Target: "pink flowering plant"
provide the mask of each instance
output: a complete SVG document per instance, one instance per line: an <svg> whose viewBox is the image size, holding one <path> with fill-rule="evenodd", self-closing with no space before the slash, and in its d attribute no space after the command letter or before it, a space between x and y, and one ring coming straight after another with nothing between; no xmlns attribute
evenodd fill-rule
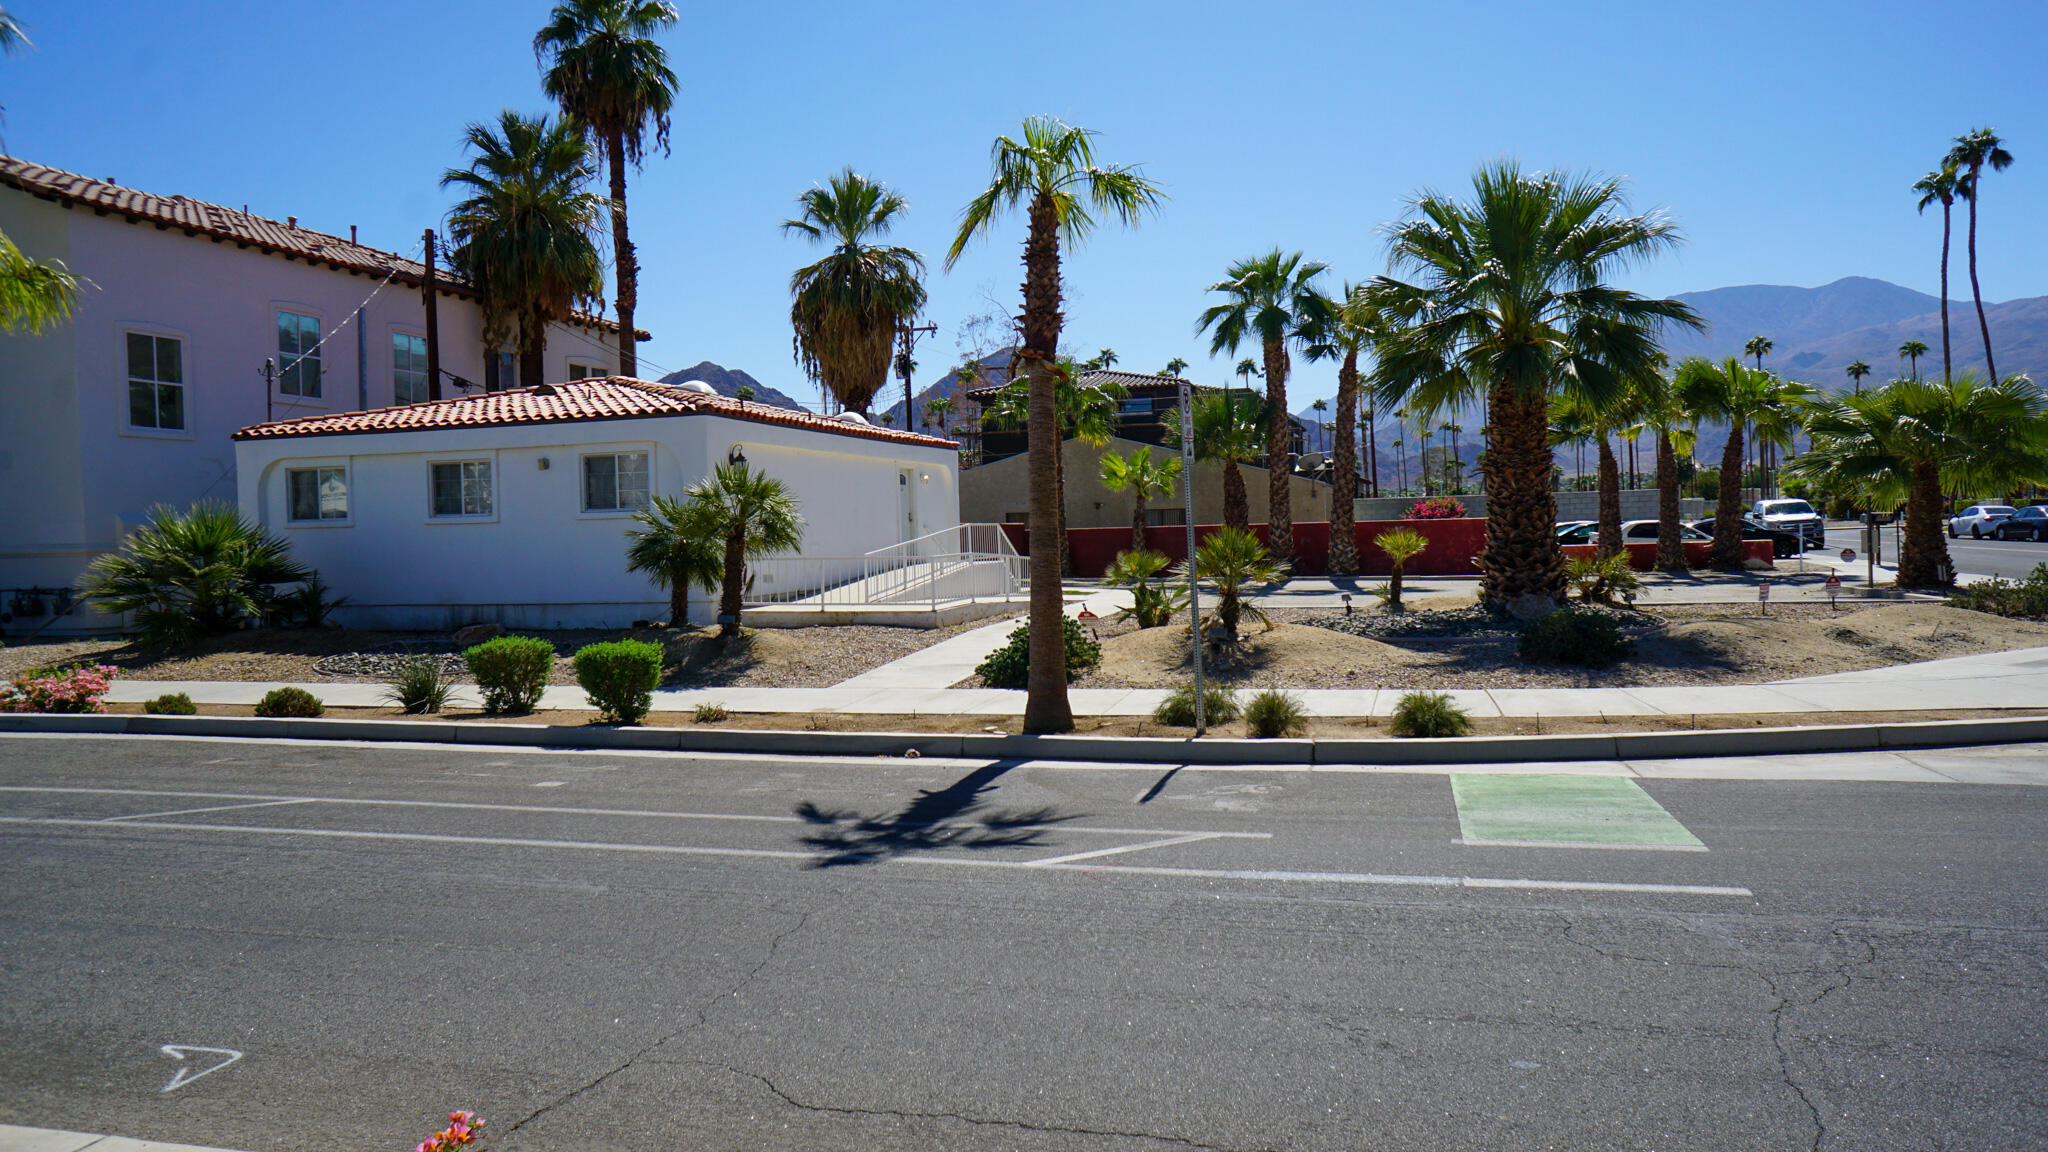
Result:
<svg viewBox="0 0 2048 1152"><path fill-rule="evenodd" d="M1416 502L1409 511L1407 519L1421 520L1463 518L1467 513L1461 502L1449 497L1429 497Z"/></svg>
<svg viewBox="0 0 2048 1152"><path fill-rule="evenodd" d="M474 1143L485 1121L474 1113L466 1110L449 1113L449 1126L416 1146L414 1152L451 1152Z"/></svg>
<svg viewBox="0 0 2048 1152"><path fill-rule="evenodd" d="M9 684L0 688L0 712L19 713L100 713L105 711L102 701L118 669L101 665L34 671L18 676Z"/></svg>

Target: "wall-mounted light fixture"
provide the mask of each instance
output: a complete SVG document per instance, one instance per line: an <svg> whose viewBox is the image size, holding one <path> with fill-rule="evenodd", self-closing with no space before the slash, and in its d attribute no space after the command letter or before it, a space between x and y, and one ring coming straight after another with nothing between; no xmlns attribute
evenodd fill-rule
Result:
<svg viewBox="0 0 2048 1152"><path fill-rule="evenodd" d="M742 444L733 444L729 450L727 460L729 465L742 467L747 464L747 459L744 453Z"/></svg>
<svg viewBox="0 0 2048 1152"><path fill-rule="evenodd" d="M551 466L550 459L544 456L538 459L538 469L542 471L549 470Z"/></svg>

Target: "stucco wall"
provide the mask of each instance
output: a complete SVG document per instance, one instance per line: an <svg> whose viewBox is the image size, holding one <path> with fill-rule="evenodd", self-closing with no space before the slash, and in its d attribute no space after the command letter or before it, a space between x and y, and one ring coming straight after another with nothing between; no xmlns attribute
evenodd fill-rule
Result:
<svg viewBox="0 0 2048 1152"><path fill-rule="evenodd" d="M0 187L0 226L34 259L56 257L89 281L71 321L37 337L0 335L0 486L30 497L0 501L0 593L19 585L71 585L91 556L114 547L152 505L236 500L237 478L232 432L263 421L393 404L392 335L424 333L422 293L399 283L385 286L364 307L363 356L353 321L323 345L321 397L265 396L262 361L278 359L275 312L282 309L315 316L326 332L351 316L380 280L171 230L42 201L16 189ZM128 427L126 335L131 330L178 338L183 358L185 429L172 432ZM444 294L437 305L442 367L480 385L485 378L479 312L474 302ZM615 363L596 333L554 325L547 360L550 379L562 379L569 359ZM82 610L51 631L110 625ZM5 630L16 635L37 622L16 622Z"/></svg>
<svg viewBox="0 0 2048 1152"><path fill-rule="evenodd" d="M1100 450L1074 439L1063 443L1066 524L1071 528L1130 526L1132 513L1132 495L1108 490L1100 481L1100 460L1105 453L1127 454L1148 445L1119 438ZM1010 515L1028 512L1028 455L1020 454L961 472L961 514L964 522L1005 523ZM1223 465L1198 461L1195 466L1195 516L1197 524L1220 523L1223 515ZM1330 486L1298 477L1290 477L1295 519L1322 519L1328 517ZM1241 466L1252 523L1264 523L1268 518L1268 473L1263 467ZM1148 508L1181 507L1182 496L1178 486L1168 496L1150 498ZM1151 445L1155 459L1171 451Z"/></svg>
<svg viewBox="0 0 2048 1152"><path fill-rule="evenodd" d="M650 419L246 441L239 442L242 508L289 542L295 555L351 601L336 617L355 626L444 629L484 620L519 628L622 627L639 618L666 618L667 594L624 566L629 513L582 511L582 455L646 450L650 456L650 491L674 496L740 447L751 466L789 484L807 521L802 553L810 557L851 556L958 523L953 451L701 415ZM493 514L484 518L440 519L429 516L430 463L461 459L492 460ZM348 468L350 515L345 522L297 523L288 519L287 472L322 465ZM910 472L913 517L898 525L898 477ZM716 612L711 595L692 592L692 619L708 623Z"/></svg>

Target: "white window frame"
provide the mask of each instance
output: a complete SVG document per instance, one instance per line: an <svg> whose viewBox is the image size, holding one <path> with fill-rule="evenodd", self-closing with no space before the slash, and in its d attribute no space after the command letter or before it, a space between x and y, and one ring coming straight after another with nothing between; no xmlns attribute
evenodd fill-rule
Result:
<svg viewBox="0 0 2048 1152"><path fill-rule="evenodd" d="M573 381L586 379L608 377L613 373L601 363L572 359L565 362L565 381Z"/></svg>
<svg viewBox="0 0 2048 1152"><path fill-rule="evenodd" d="M393 405L424 402L432 395L432 382L427 373L424 350L425 337L423 333L394 328L389 333L388 349L391 360L391 377ZM401 338L420 342L422 347L418 370L420 377L418 397L411 400L401 399L398 394L398 385L400 372L397 343Z"/></svg>
<svg viewBox="0 0 2048 1152"><path fill-rule="evenodd" d="M500 505L496 492L496 480L499 474L495 452L481 455L471 455L431 459L426 464L427 519L432 524L495 522L498 518ZM480 513L441 513L436 511L434 482L436 469L445 466L457 466L481 464L486 467L488 488L486 494L490 510Z"/></svg>
<svg viewBox="0 0 2048 1152"><path fill-rule="evenodd" d="M122 372L120 378L122 382L118 400L122 417L120 428L123 434L143 438L192 439L194 421L188 352L190 341L186 334L180 331L146 325L127 324L117 327L117 354ZM141 379L130 375L128 342L130 336L141 336L157 340L170 340L179 344L180 381L172 382L153 379L148 382L161 387L168 385L179 388L182 426L173 428L133 423L133 409L130 395L131 381Z"/></svg>
<svg viewBox="0 0 2048 1152"><path fill-rule="evenodd" d="M346 460L304 460L291 463L285 467L284 502L284 523L291 528L315 528L346 527L354 525L351 470ZM292 485L295 474L314 473L318 486L318 473L337 470L342 476L344 511L340 517L317 516L306 519L295 517L294 510Z"/></svg>
<svg viewBox="0 0 2048 1152"><path fill-rule="evenodd" d="M270 331L277 372L274 387L278 396L295 401L324 401L324 348L319 344L326 331L323 316L304 305L273 302ZM278 332L285 315L312 321L316 332L314 351L288 354L278 344ZM309 361L313 371L313 392L305 392L301 383L299 392L286 390L289 368L300 368L299 377L303 377L303 368ZM304 339L302 331L297 338ZM293 356L288 364L287 355Z"/></svg>
<svg viewBox="0 0 2048 1152"><path fill-rule="evenodd" d="M579 515L586 517L628 517L649 506L655 490L654 479L654 454L649 448L627 448L616 450L580 454L577 478ZM619 457L636 455L645 458L646 487L647 503L608 508L594 508L589 505L589 481L588 470L591 460L610 459L614 461L614 493L616 497L616 462Z"/></svg>

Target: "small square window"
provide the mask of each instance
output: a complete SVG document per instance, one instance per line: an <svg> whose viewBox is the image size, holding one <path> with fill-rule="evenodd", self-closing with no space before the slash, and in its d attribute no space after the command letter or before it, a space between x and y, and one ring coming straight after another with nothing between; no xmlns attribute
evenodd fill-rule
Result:
<svg viewBox="0 0 2048 1152"><path fill-rule="evenodd" d="M429 397L427 374L426 342L424 337L394 332L392 339L393 373L393 396L395 404L406 405L426 401Z"/></svg>
<svg viewBox="0 0 2048 1152"><path fill-rule="evenodd" d="M588 512L623 511L644 508L649 504L648 453L642 451L583 457L584 510Z"/></svg>
<svg viewBox="0 0 2048 1152"><path fill-rule="evenodd" d="M493 514L491 483L491 463L487 460L435 463L431 465L431 514L435 517L487 517Z"/></svg>
<svg viewBox="0 0 2048 1152"><path fill-rule="evenodd" d="M131 332L126 335L127 348L129 401L129 422L132 427L177 430L185 429L183 407L182 344L178 339Z"/></svg>
<svg viewBox="0 0 2048 1152"><path fill-rule="evenodd" d="M288 474L289 518L294 521L344 520L349 516L346 471L341 466L290 470Z"/></svg>
<svg viewBox="0 0 2048 1152"><path fill-rule="evenodd" d="M314 317L280 310L277 314L278 390L281 394L316 398L321 395L320 322Z"/></svg>
<svg viewBox="0 0 2048 1152"><path fill-rule="evenodd" d="M610 374L602 364L574 361L570 361L567 366L567 380L574 381L606 377Z"/></svg>

